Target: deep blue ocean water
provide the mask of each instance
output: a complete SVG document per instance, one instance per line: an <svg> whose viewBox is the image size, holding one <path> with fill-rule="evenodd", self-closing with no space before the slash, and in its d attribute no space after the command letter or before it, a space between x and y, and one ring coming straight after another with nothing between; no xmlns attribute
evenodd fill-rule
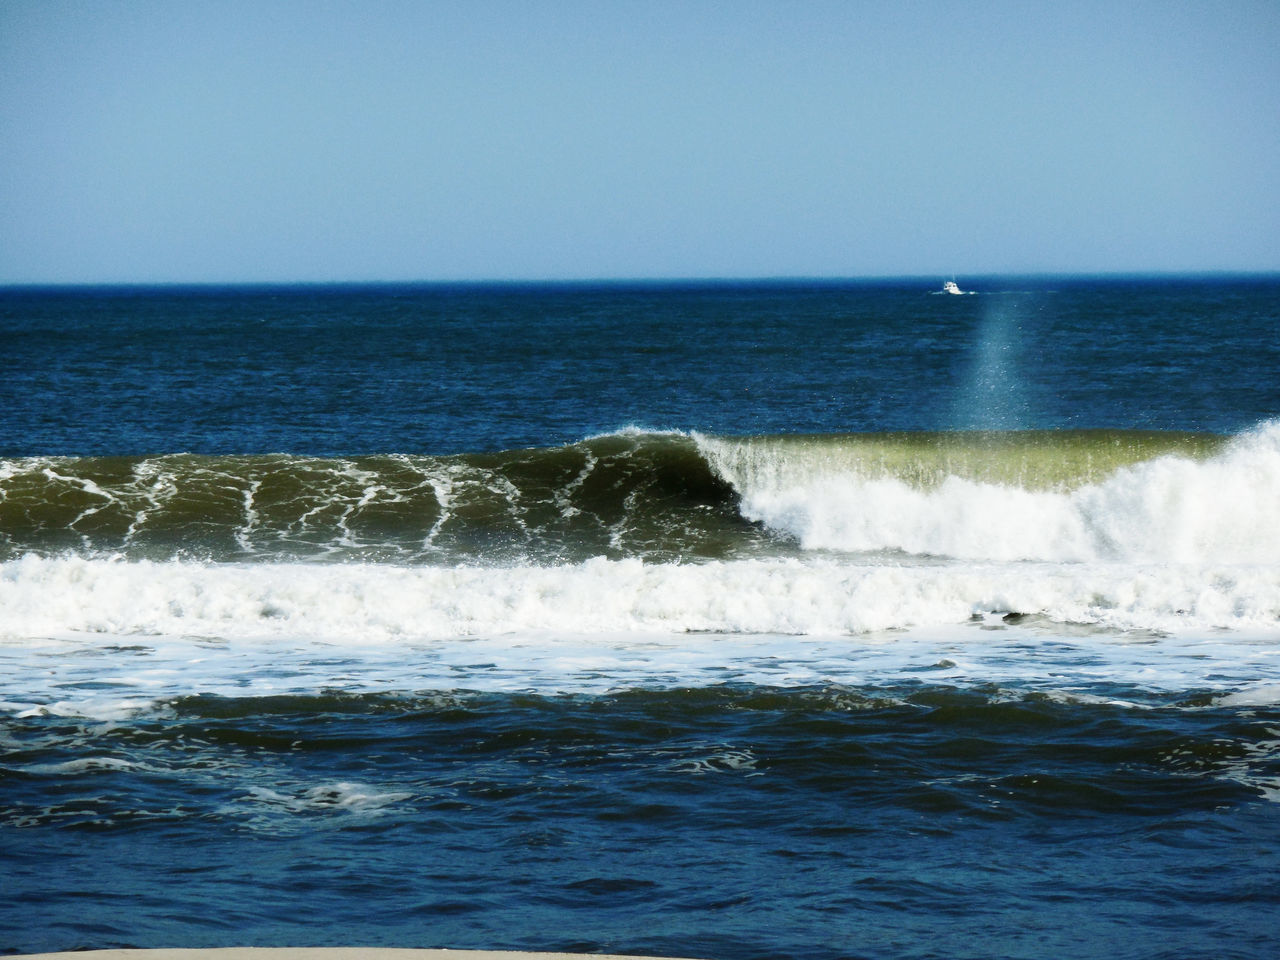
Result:
<svg viewBox="0 0 1280 960"><path fill-rule="evenodd" d="M8 291L3 300L6 417L0 431L0 454L309 453L461 453L563 444L630 425L734 435L988 428L1118 427L1236 432L1275 415L1280 349L1276 334L1275 279L1141 281L1019 278L972 297L928 296L921 282L372 287L87 289Z"/></svg>
<svg viewBox="0 0 1280 960"><path fill-rule="evenodd" d="M0 951L9 953L127 946L354 945L590 951L712 958L1272 958L1280 947L1280 330L1278 277L1166 277L979 279L963 297L937 293L934 281L321 287L8 289L0 292Z"/></svg>

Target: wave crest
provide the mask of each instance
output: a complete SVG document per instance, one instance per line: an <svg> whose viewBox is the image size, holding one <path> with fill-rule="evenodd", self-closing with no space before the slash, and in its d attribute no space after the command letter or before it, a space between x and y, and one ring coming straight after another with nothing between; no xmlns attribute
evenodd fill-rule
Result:
<svg viewBox="0 0 1280 960"><path fill-rule="evenodd" d="M931 441L925 435L763 440L740 443L699 436L698 443L710 463L739 493L743 515L799 542L806 549L864 553L887 551L970 560L1280 563L1280 423L1272 422L1230 440L1200 435L1089 431L1022 434L962 434Z"/></svg>

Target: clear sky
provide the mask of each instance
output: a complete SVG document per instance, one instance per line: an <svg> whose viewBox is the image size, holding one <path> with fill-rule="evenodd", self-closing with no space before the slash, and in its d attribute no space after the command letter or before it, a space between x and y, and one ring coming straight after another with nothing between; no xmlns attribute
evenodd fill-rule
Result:
<svg viewBox="0 0 1280 960"><path fill-rule="evenodd" d="M0 0L0 282L354 280L937 275L1014 272L1280 269L1280 4L1277 0L938 2L596 2L164 0Z"/></svg>

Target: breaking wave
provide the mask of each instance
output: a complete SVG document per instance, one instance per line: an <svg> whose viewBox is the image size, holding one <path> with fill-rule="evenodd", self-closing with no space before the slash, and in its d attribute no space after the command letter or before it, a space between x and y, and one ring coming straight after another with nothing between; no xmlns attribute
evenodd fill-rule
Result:
<svg viewBox="0 0 1280 960"><path fill-rule="evenodd" d="M662 562L799 556L812 550L986 561L1280 563L1280 424L1272 422L1234 438L1169 432L1069 431L870 434L736 438L630 430L561 447L451 456L384 455L344 458L173 455L154 457L26 458L0 461L0 556L76 554L219 561L328 560L406 563L578 563L596 556Z"/></svg>

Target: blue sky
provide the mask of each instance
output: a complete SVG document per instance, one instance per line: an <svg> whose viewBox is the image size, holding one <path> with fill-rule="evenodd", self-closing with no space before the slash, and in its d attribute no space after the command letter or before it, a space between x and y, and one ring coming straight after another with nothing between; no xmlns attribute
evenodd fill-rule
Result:
<svg viewBox="0 0 1280 960"><path fill-rule="evenodd" d="M0 1L0 282L351 280L940 275L1013 272L1280 269L1280 2L1252 2L615 2L112 2Z"/></svg>

